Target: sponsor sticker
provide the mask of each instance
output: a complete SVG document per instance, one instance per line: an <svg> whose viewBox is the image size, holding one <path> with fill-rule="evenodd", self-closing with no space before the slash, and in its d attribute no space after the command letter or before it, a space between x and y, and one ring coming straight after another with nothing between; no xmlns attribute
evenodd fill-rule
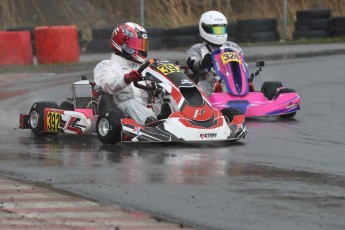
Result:
<svg viewBox="0 0 345 230"><path fill-rule="evenodd" d="M206 110L204 109L198 109L195 111L194 118L197 118L195 117L200 116L204 115L204 114Z"/></svg>
<svg viewBox="0 0 345 230"><path fill-rule="evenodd" d="M211 138L216 138L217 137L217 133L203 133L205 134L200 134L200 138L202 139Z"/></svg>
<svg viewBox="0 0 345 230"><path fill-rule="evenodd" d="M288 105L287 104L286 109L298 108L300 106L299 103L292 103Z"/></svg>

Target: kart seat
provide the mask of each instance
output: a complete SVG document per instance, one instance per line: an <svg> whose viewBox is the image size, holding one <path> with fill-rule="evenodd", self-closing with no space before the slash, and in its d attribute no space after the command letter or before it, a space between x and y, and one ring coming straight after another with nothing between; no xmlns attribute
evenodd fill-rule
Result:
<svg viewBox="0 0 345 230"><path fill-rule="evenodd" d="M167 119L170 115L172 112L170 107L168 103L163 103L161 107L161 111L160 113L157 117L158 120Z"/></svg>

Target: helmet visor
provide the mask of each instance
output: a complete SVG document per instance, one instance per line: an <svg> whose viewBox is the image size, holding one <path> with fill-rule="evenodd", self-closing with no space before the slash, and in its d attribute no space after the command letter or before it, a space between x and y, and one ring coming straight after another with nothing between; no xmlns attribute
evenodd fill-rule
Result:
<svg viewBox="0 0 345 230"><path fill-rule="evenodd" d="M127 46L133 49L141 51L147 52L148 50L149 41L146 39L134 38L130 38L127 42Z"/></svg>
<svg viewBox="0 0 345 230"><path fill-rule="evenodd" d="M227 33L227 25L225 24L207 24L203 23L202 26L202 27L206 33L216 35L223 35Z"/></svg>

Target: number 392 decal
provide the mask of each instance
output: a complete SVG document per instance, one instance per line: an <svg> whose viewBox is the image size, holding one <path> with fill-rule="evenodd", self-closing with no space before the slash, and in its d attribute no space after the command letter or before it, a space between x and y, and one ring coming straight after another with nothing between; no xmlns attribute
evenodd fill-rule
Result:
<svg viewBox="0 0 345 230"><path fill-rule="evenodd" d="M47 113L47 120L46 118L47 126L47 130L53 132L59 132L60 126L60 113L50 111L50 112Z"/></svg>

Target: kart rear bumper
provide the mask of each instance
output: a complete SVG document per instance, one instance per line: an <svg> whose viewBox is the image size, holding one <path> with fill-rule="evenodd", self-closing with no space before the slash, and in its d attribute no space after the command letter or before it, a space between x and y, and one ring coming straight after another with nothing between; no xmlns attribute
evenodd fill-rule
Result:
<svg viewBox="0 0 345 230"><path fill-rule="evenodd" d="M19 123L19 128L24 129L30 129L29 120L29 114L20 114Z"/></svg>

